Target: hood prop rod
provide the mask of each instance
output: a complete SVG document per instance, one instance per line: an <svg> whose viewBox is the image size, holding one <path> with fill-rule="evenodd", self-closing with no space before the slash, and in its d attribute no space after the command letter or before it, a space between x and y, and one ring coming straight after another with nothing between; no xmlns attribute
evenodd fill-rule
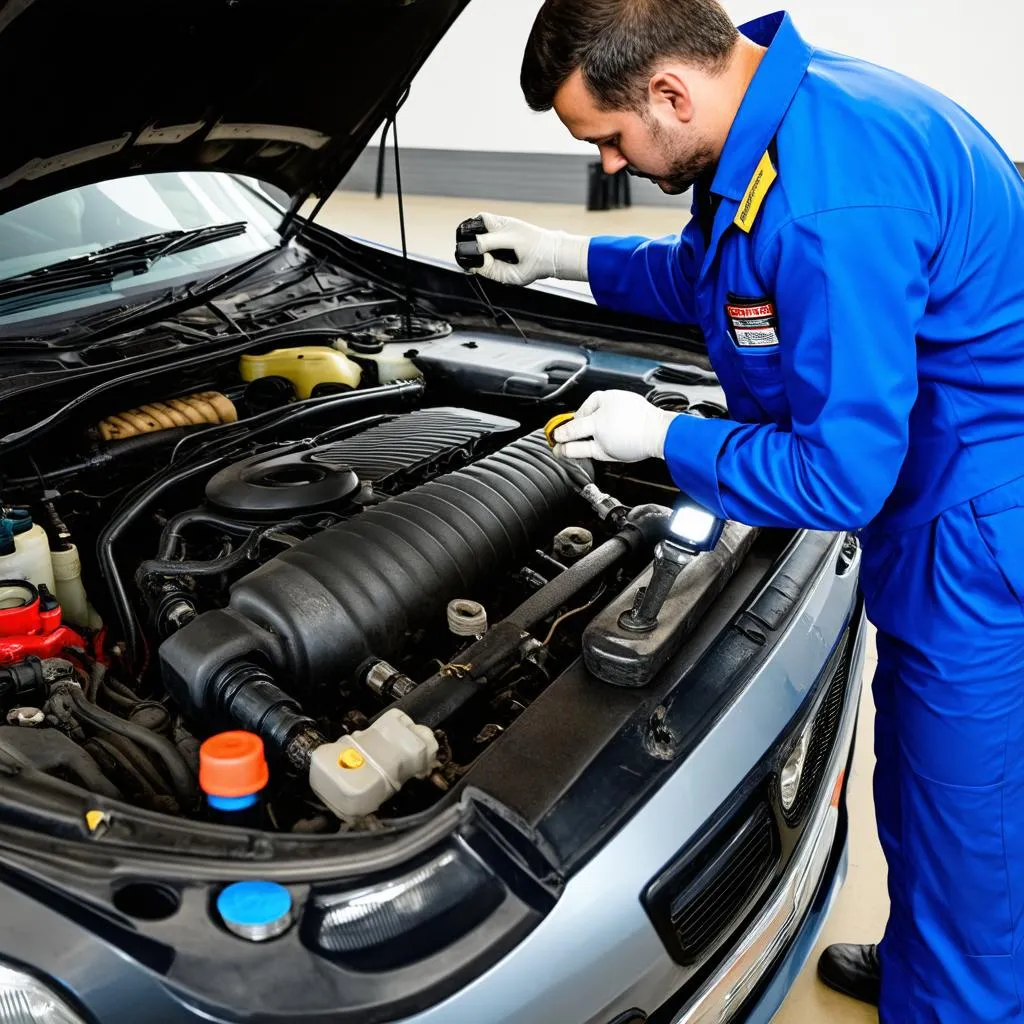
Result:
<svg viewBox="0 0 1024 1024"><path fill-rule="evenodd" d="M398 208L403 268L403 281L405 293L404 330L406 337L412 337L412 315L414 308L411 269L408 246L401 167L401 156L397 125L398 114L410 95L411 87L407 87L396 103L382 131L378 161L377 198L382 197L387 138L390 130L393 139L396 194Z"/></svg>

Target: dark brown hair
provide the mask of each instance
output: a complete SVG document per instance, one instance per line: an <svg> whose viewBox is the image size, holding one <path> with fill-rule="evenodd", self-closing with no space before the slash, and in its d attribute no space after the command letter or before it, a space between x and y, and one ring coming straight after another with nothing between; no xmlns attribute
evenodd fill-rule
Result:
<svg viewBox="0 0 1024 1024"><path fill-rule="evenodd" d="M521 85L529 107L538 111L551 110L556 94L578 67L598 104L605 109L638 109L643 105L647 82L658 60L672 57L714 71L725 67L739 37L738 31L718 0L546 0L537 17L528 42L521 73Z"/></svg>

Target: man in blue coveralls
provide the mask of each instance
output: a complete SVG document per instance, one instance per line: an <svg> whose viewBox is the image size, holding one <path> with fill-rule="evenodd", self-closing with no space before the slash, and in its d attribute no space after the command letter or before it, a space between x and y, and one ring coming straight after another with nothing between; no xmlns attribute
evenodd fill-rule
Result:
<svg viewBox="0 0 1024 1024"><path fill-rule="evenodd" d="M884 1024L1024 1021L1024 185L1013 164L978 123L947 98L899 75L808 45L788 16L770 15L737 30L716 0L546 0L528 44L521 81L531 108L555 110L573 136L596 143L609 174L628 168L676 195L694 186L693 218L680 236L579 238L487 214L481 249L515 251L518 264L488 255L480 275L520 286L545 277L589 280L597 301L610 308L701 326L733 418L721 422L667 413L626 392L596 393L555 436L563 456L627 462L662 456L680 488L721 516L756 526L864 531L863 585L869 616L878 628L876 811L889 871L891 914L881 946L832 946L818 967L827 984L879 1006Z"/></svg>

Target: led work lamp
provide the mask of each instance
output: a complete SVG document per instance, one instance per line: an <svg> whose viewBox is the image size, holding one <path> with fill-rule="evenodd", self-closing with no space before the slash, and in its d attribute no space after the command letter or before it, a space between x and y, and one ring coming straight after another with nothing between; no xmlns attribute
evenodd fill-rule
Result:
<svg viewBox="0 0 1024 1024"><path fill-rule="evenodd" d="M627 631L640 633L651 632L656 628L660 614L675 582L684 567L700 554L712 551L720 540L726 522L684 496L676 505L669 523L667 538L656 547L653 574L649 585L638 592L633 608L620 617L619 625Z"/></svg>

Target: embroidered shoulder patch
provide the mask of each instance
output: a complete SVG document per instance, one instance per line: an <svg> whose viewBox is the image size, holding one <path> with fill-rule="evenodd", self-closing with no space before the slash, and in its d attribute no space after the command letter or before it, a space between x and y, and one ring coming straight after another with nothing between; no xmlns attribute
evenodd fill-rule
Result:
<svg viewBox="0 0 1024 1024"><path fill-rule="evenodd" d="M772 186L778 177L778 173L767 151L761 159L742 200L734 222L745 234L751 231L764 202Z"/></svg>

